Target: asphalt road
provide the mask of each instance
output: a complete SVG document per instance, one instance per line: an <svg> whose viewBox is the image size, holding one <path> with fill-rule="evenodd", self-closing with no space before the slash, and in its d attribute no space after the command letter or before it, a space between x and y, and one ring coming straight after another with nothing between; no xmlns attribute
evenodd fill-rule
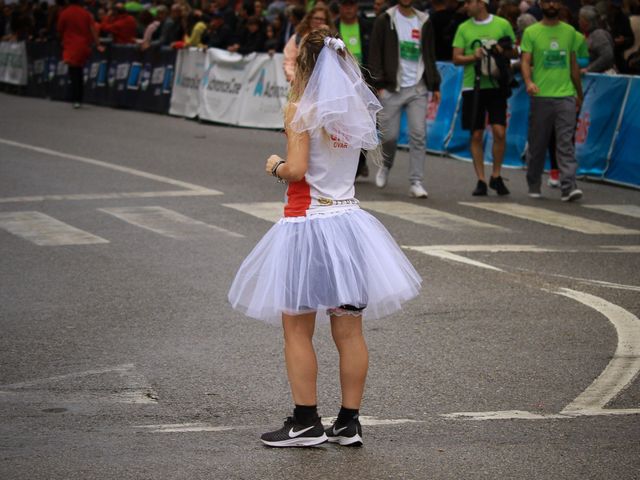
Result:
<svg viewBox="0 0 640 480"><path fill-rule="evenodd" d="M0 477L4 479L332 479L640 479L640 191L581 181L586 196L579 204L560 203L558 191L544 189L544 200L528 199L523 170L506 170L511 197L471 198L475 181L469 163L428 156L426 201L407 197L408 155L400 151L387 188L379 191L370 180L357 184L357 197L388 227L424 279L423 293L396 316L366 323L371 362L363 409L364 448L268 449L259 442L259 433L279 426L292 407L284 370L280 329L244 317L227 306L226 292L241 261L271 225L285 189L263 173L263 163L270 153L285 154L282 133L207 125L176 118L88 106L75 112L68 104L0 94ZM336 414L339 407L336 354L326 325L317 325L316 344L320 363L319 408L325 418Z"/></svg>

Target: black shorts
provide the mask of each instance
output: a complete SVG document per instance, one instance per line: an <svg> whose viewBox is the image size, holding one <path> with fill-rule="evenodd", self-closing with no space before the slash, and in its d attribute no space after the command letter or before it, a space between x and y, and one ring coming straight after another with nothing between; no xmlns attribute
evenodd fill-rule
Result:
<svg viewBox="0 0 640 480"><path fill-rule="evenodd" d="M473 118L474 90L462 91L462 98L463 102L462 109L462 126L464 130L474 131L477 130L484 130L486 125L486 117L488 113L488 123L491 125L499 125L506 126L507 98L499 89L490 88L492 89L480 89L478 93L477 108L475 119Z"/></svg>

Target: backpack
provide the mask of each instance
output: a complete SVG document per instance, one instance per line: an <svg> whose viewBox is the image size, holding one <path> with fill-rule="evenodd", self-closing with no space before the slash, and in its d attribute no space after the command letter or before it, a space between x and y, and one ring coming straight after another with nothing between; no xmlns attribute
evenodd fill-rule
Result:
<svg viewBox="0 0 640 480"><path fill-rule="evenodd" d="M498 51L498 45L503 51L511 51L513 47L511 38L507 36L497 41L487 41L481 42L477 40L483 51L483 55L476 65L477 73L488 77L498 89L502 91L506 97L511 97L512 89L518 85L511 67L510 59Z"/></svg>

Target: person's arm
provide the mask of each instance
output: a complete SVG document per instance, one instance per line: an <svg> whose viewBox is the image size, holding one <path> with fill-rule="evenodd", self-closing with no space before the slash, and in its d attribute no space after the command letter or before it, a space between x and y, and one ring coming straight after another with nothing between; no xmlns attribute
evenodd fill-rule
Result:
<svg viewBox="0 0 640 480"><path fill-rule="evenodd" d="M583 101L583 93L581 81L581 77L580 70L579 66L577 62L576 52L572 51L570 56L571 68L571 79L577 92L577 96L576 103L578 110L580 109Z"/></svg>
<svg viewBox="0 0 640 480"><path fill-rule="evenodd" d="M293 34L285 46L283 51L284 57L283 63L283 67L286 79L290 83L292 82L295 74L295 62L298 52L298 50L295 39L297 34Z"/></svg>
<svg viewBox="0 0 640 480"><path fill-rule="evenodd" d="M285 124L287 136L287 150L286 161L278 166L276 172L277 176L282 179L291 182L299 181L304 178L308 168L308 164L310 148L310 138L308 132L300 133L295 133L289 127L292 120L295 114L296 106L289 104L285 116ZM267 160L265 168L267 174L272 176L273 168L283 159L277 155L271 155Z"/></svg>
<svg viewBox="0 0 640 480"><path fill-rule="evenodd" d="M435 103L439 103L441 98L440 93L440 87L441 79L439 71L436 64L435 45L435 36L432 22L428 19L424 26L423 33L425 36L427 52L426 59L429 63L429 70L433 76L431 80L433 84L428 87L434 93L432 98ZM425 69L428 67L425 64Z"/></svg>
<svg viewBox="0 0 640 480"><path fill-rule="evenodd" d="M474 63L478 60L482 58L482 49L479 47L475 49L473 54L469 55L464 55L464 49L459 47L453 47L453 55L452 59L454 64L461 66Z"/></svg>
<svg viewBox="0 0 640 480"><path fill-rule="evenodd" d="M613 46L608 33L603 30L596 30L591 34L590 39L591 45L590 52L590 58L592 58L586 70L595 73L603 72L610 68L615 64L615 60Z"/></svg>
<svg viewBox="0 0 640 480"><path fill-rule="evenodd" d="M530 52L522 52L521 68L521 72L526 86L527 93L532 96L539 93L539 89L537 85L533 82L532 77L532 69L531 64L532 56Z"/></svg>

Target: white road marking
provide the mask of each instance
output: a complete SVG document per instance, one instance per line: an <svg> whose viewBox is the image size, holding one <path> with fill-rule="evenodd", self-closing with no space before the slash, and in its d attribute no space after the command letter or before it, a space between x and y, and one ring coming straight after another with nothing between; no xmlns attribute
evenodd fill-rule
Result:
<svg viewBox="0 0 640 480"><path fill-rule="evenodd" d="M23 211L21 212L6 212L0 213L0 228L40 246L54 246L77 245L100 244L110 243L107 240L76 228L40 212L32 211Z"/></svg>
<svg viewBox="0 0 640 480"><path fill-rule="evenodd" d="M506 411L482 412L459 412L441 415L442 417L456 419L481 420L497 420L512 419L535 420L544 420L556 418L566 418L566 416L557 414L539 414L525 411L513 410Z"/></svg>
<svg viewBox="0 0 640 480"><path fill-rule="evenodd" d="M567 297L589 306L605 316L615 326L618 336L618 343L614 356L602 373L595 379L589 387L559 413L550 415L519 411L471 412L459 412L440 415L447 418L479 420L497 420L510 419L543 420L551 418L569 418L580 416L625 415L640 414L640 409L609 409L603 408L629 385L640 374L640 319L626 310L599 297L569 289L563 288L553 293Z"/></svg>
<svg viewBox="0 0 640 480"><path fill-rule="evenodd" d="M241 203L223 204L223 206L234 209L253 216L270 222L275 223L283 217L283 212L284 204L281 202L256 202L252 203Z"/></svg>
<svg viewBox="0 0 640 480"><path fill-rule="evenodd" d="M544 224L592 235L636 235L640 234L639 230L630 229L610 224L537 207L533 207L512 203L487 203L481 202L477 203L465 202L459 202L463 205L486 210Z"/></svg>
<svg viewBox="0 0 640 480"><path fill-rule="evenodd" d="M70 154L50 149L5 139L0 138L0 143L15 147L21 148L52 156L68 159L125 173L132 175L191 190L204 191L209 191L211 195L220 195L222 192L185 182L131 168L102 161L86 157Z"/></svg>
<svg viewBox="0 0 640 480"><path fill-rule="evenodd" d="M418 224L449 231L466 232L470 227L504 231L509 231L509 229L495 225L481 222L460 216L434 209L416 205L411 203L398 201L368 201L361 204L362 208L395 217Z"/></svg>
<svg viewBox="0 0 640 480"><path fill-rule="evenodd" d="M15 389L29 387L41 384L49 383L67 379L87 376L104 374L105 373L124 373L132 371L134 368L134 364L123 364L117 366L83 371L37 379L9 384L0 385L0 388L5 389Z"/></svg>
<svg viewBox="0 0 640 480"><path fill-rule="evenodd" d="M109 193L87 194L49 195L8 197L0 198L0 203L40 202L47 201L72 200L90 200L113 199L140 198L186 197L218 195L222 193L210 190L177 190L175 191L158 191L136 192Z"/></svg>
<svg viewBox="0 0 640 480"><path fill-rule="evenodd" d="M474 266L499 272L503 272L503 270L493 266L458 255L442 249L436 249L429 247L421 247L403 246L403 248L420 252L430 256L453 261Z"/></svg>
<svg viewBox="0 0 640 480"><path fill-rule="evenodd" d="M595 285L603 287L623 290L636 291L640 292L640 286L627 285L603 281L594 280L557 274L548 274L555 277L564 278L577 281L583 284Z"/></svg>
<svg viewBox="0 0 640 480"><path fill-rule="evenodd" d="M568 297L592 308L604 315L615 327L618 337L618 342L615 354L605 369L591 385L569 405L563 409L562 413L567 413L602 409L634 380L640 371L640 319L621 307L596 296L574 290L563 288L557 294Z"/></svg>
<svg viewBox="0 0 640 480"><path fill-rule="evenodd" d="M157 404L158 399L157 395L153 389L143 376L136 371L134 364L125 364L101 369L95 369L48 377L10 384L0 385L0 396L10 396L23 395L24 390L49 384L53 384L83 377L116 373L123 378L123 383L121 391L113 392L102 399L108 401L114 401L119 403L140 404ZM56 391L44 388L38 391L56 394Z"/></svg>
<svg viewBox="0 0 640 480"><path fill-rule="evenodd" d="M414 249L426 253L431 250L453 252L475 252L498 253L543 253L556 252L579 251L577 250L567 250L566 248L544 247L540 247L532 245L472 245L440 245L418 246L403 246L403 248Z"/></svg>
<svg viewBox="0 0 640 480"><path fill-rule="evenodd" d="M628 216L636 218L640 218L640 206L631 204L622 204L618 205L612 204L601 204L597 205L582 205L587 208L601 210L621 215Z"/></svg>
<svg viewBox="0 0 640 480"><path fill-rule="evenodd" d="M243 238L244 236L238 233L219 227L202 222L168 209L158 206L142 206L134 207L103 208L99 210L129 223L170 238L180 239L201 234L210 234L213 232L218 232L236 238Z"/></svg>
<svg viewBox="0 0 640 480"><path fill-rule="evenodd" d="M220 432L234 430L242 430L258 428L258 425L228 426L215 426L204 423L179 423L177 424L137 425L133 428L144 430L153 433L182 433L205 432ZM415 423L421 423L421 421L408 419L380 419L375 417L365 416L360 416L359 419L362 425L369 426L380 426L397 425ZM328 427L335 421L335 417L323 417L323 424Z"/></svg>

